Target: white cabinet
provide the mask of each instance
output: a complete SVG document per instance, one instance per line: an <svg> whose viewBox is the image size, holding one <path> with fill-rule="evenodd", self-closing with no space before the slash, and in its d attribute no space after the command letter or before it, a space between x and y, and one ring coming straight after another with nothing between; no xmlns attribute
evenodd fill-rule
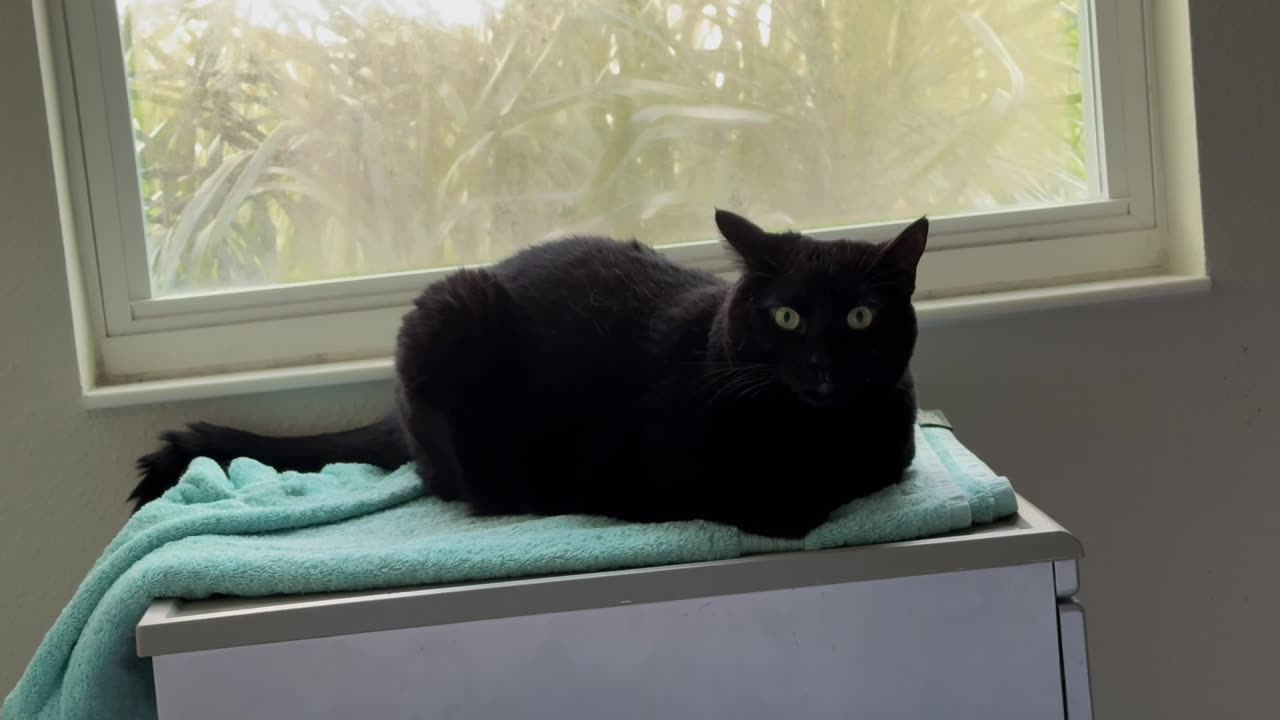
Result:
<svg viewBox="0 0 1280 720"><path fill-rule="evenodd" d="M1074 600L1079 543L1023 499L1018 518L952 536L903 543L636 570L404 590L300 597L157 602L138 626L138 652L153 657L160 718L468 718L644 719L711 718L1071 718L1090 717L1083 612Z"/></svg>

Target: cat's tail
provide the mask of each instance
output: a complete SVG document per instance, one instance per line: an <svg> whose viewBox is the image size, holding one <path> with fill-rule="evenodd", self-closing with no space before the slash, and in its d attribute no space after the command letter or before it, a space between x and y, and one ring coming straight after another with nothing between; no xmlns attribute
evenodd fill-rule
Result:
<svg viewBox="0 0 1280 720"><path fill-rule="evenodd" d="M234 459L247 456L279 470L316 471L331 463L365 463L392 470L409 461L409 454L397 416L392 414L373 424L345 431L297 437L273 437L206 423L191 424L186 430L165 432L160 436L161 448L137 460L140 481L128 498L135 503L134 512L175 485L194 458L209 457L224 467Z"/></svg>

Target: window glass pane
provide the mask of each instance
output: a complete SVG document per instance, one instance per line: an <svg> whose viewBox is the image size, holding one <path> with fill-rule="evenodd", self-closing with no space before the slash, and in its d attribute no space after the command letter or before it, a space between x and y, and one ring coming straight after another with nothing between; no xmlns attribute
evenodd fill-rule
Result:
<svg viewBox="0 0 1280 720"><path fill-rule="evenodd" d="M1076 4L1057 0L317 0L118 0L132 104L153 285L157 294L283 283L491 261L542 238L569 232L633 236L657 245L714 237L712 207L739 209L765 224L803 228L1088 199Z"/></svg>

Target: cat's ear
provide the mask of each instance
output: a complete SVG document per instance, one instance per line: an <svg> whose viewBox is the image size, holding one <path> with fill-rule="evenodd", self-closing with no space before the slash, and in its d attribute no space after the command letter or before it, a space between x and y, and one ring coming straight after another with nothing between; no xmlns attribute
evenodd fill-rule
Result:
<svg viewBox="0 0 1280 720"><path fill-rule="evenodd" d="M720 233L749 269L766 272L776 269L777 238L742 216L725 210L717 209L715 213L715 220Z"/></svg>
<svg viewBox="0 0 1280 720"><path fill-rule="evenodd" d="M921 217L909 225L893 240L885 245L875 263L875 269L880 272L891 273L907 279L914 290L917 268L926 248L929 223L926 217Z"/></svg>

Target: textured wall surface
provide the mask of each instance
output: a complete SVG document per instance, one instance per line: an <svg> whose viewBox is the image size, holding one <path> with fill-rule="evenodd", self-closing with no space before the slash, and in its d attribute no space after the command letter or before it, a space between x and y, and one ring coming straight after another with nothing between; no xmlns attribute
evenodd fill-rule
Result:
<svg viewBox="0 0 1280 720"><path fill-rule="evenodd" d="M1218 3L1194 0L1192 11L1205 230L1215 289L1210 295L1161 302L1017 316L929 329L922 339L917 369L926 404L947 410L964 438L1026 494L1081 537L1089 555L1082 569L1090 631L1095 697L1100 717L1262 717L1274 714L1272 647L1280 634L1274 599L1280 591L1274 556L1280 544L1280 477L1272 450L1280 436L1280 247L1269 212L1280 155L1280 84L1268 79L1280 61L1273 29L1280 20L1280 4L1259 0ZM87 413L78 399L71 326L29 2L0 3L0 347L0 593L0 690L11 688L42 635L98 553L126 518L121 500L131 486L131 462L161 429L196 418L285 431L332 428L378 414L389 389L379 384Z"/></svg>

